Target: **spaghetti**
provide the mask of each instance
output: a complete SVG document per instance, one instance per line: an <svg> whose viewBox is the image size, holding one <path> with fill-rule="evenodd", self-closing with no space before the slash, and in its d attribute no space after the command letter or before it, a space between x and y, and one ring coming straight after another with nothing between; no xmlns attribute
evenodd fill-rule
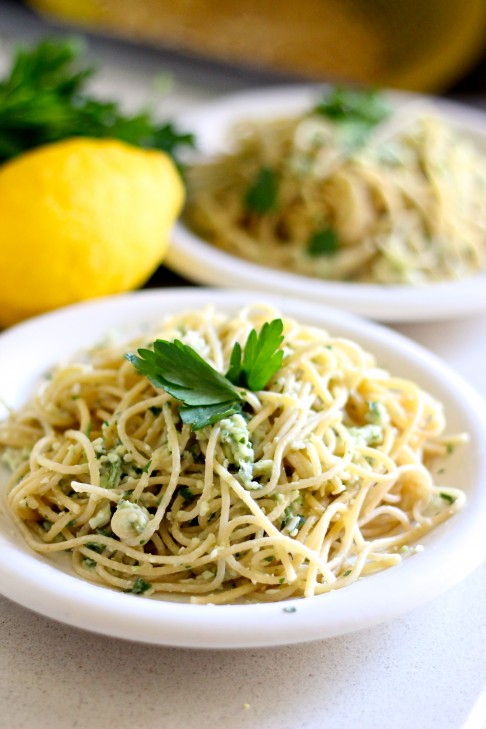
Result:
<svg viewBox="0 0 486 729"><path fill-rule="evenodd" d="M180 420L178 402L165 391L156 388L123 357L128 347L104 346L91 350L85 358L56 369L34 398L0 425L0 443L13 471L7 490L8 509L29 546L39 553L69 552L75 572L87 580L132 593L178 595L195 602L275 601L291 597L312 596L345 586L364 576L399 563L421 537L463 506L463 491L435 484L430 468L434 461L444 457L456 438L443 436L445 423L441 405L414 383L388 374L358 344L284 318L284 363L262 392L241 391L244 402L242 411L195 432ZM219 372L226 371L234 342L244 345L249 333L277 314L271 307L255 304L230 316L209 308L168 318L154 336L171 341L177 338L194 349ZM146 338L129 346L147 346Z"/></svg>
<svg viewBox="0 0 486 729"><path fill-rule="evenodd" d="M188 174L189 196L185 217L188 225L205 240L230 253L265 266L323 279L364 283L417 285L434 282L467 278L486 268L486 157L478 147L439 118L410 109L378 125L360 145L348 144L353 125L341 126L313 111L296 118L248 122L233 129L233 152L221 155L207 163L193 165ZM249 205L249 192L257 185L267 198L260 207ZM261 189L266 175L267 189Z"/></svg>

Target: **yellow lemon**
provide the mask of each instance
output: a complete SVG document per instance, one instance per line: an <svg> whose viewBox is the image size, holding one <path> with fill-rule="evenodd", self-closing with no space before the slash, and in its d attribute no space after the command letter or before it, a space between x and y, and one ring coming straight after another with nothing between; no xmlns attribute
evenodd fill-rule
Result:
<svg viewBox="0 0 486 729"><path fill-rule="evenodd" d="M171 159L162 152L141 149L115 140L75 138L41 147L20 156L0 167L0 325L4 326L44 311L81 300L123 291L139 286L147 279L161 261L168 247L170 229L182 206L184 196L182 180Z"/></svg>

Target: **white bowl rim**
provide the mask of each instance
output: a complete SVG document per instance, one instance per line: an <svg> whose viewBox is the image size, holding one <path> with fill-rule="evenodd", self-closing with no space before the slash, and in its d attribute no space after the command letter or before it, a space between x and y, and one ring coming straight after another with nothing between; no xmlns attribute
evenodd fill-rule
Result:
<svg viewBox="0 0 486 729"><path fill-rule="evenodd" d="M85 582L78 577L67 574L17 542L13 527L0 527L0 592L23 605L47 616L71 625L112 636L156 644L203 648L238 648L287 644L331 637L370 626L393 618L430 600L468 575L486 556L483 522L486 515L486 490L479 485L486 482L486 448L484 444L475 455L477 462L469 502L466 508L433 533L440 534L424 551L406 560L399 566L366 578L349 587L310 599L299 599L273 604L216 606L184 604L123 594ZM153 312L159 308L163 312L198 307L210 302L223 309L234 309L247 303L264 300L275 305L285 313L362 341L367 348L400 360L437 383L438 388L453 393L452 401L459 416L467 421L468 428L477 443L486 444L486 419L484 401L464 380L434 355L401 335L343 312L317 305L310 308L308 302L276 296L257 296L251 292L191 288L147 291L105 298L68 307L23 323L0 335L0 381L6 357L11 357L14 366L21 366L21 346L39 340L55 342L67 353L93 342L112 325L127 327L155 318ZM39 366L32 362L24 367L39 372Z"/></svg>

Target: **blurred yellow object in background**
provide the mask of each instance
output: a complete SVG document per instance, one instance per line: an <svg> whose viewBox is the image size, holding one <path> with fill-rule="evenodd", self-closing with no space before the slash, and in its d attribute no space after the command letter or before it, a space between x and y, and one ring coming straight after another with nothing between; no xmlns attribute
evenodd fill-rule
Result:
<svg viewBox="0 0 486 729"><path fill-rule="evenodd" d="M6 326L22 319L63 305L90 298L124 291L141 285L160 263L168 248L170 229L182 206L184 194L181 178L171 158L161 152L141 149L115 140L73 138L24 153L0 168L0 268L2 275L0 290L0 326Z"/></svg>
<svg viewBox="0 0 486 729"><path fill-rule="evenodd" d="M136 0L30 0L30 4L39 10L70 22L202 57L249 68L272 70L302 78L341 80L424 91L439 91L461 77L484 50L486 34L486 0L308 0Z"/></svg>

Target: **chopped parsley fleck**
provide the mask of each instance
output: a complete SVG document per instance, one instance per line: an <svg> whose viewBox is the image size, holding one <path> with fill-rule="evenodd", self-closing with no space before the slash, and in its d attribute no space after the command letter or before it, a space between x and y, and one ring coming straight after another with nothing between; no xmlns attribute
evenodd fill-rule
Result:
<svg viewBox="0 0 486 729"><path fill-rule="evenodd" d="M452 454L454 451L454 445L450 443L446 445L447 454Z"/></svg>
<svg viewBox="0 0 486 729"><path fill-rule="evenodd" d="M351 574L352 569L350 569L346 570L343 574L343 578L344 577L350 576L348 575Z"/></svg>
<svg viewBox="0 0 486 729"><path fill-rule="evenodd" d="M284 511L285 516L283 518L280 526L280 530L283 530L287 525L290 520L293 516L293 514L290 508L291 507L286 507Z"/></svg>
<svg viewBox="0 0 486 729"><path fill-rule="evenodd" d="M126 592L133 594L143 594L149 590L153 586L142 578L138 577L133 584L132 588Z"/></svg>
<svg viewBox="0 0 486 729"><path fill-rule="evenodd" d="M294 606L288 606L283 608L283 612L291 614L297 612L297 608Z"/></svg>
<svg viewBox="0 0 486 729"><path fill-rule="evenodd" d="M296 530L298 530L302 527L306 520L303 515L295 515L292 511L291 507L286 507L284 513L285 515L281 523L281 530L282 530L290 525L290 530L292 534ZM292 524L290 524L291 520L297 520Z"/></svg>
<svg viewBox="0 0 486 729"><path fill-rule="evenodd" d="M98 543L89 543L85 546L87 546L87 548L100 554L105 550L105 545Z"/></svg>
<svg viewBox="0 0 486 729"><path fill-rule="evenodd" d="M144 467L143 466L142 472L146 473L150 470L151 466L151 460L149 460Z"/></svg>
<svg viewBox="0 0 486 729"><path fill-rule="evenodd" d="M455 502L456 501L456 497L452 496L449 494L442 492L441 491L440 496L441 498L451 504Z"/></svg>
<svg viewBox="0 0 486 729"><path fill-rule="evenodd" d="M337 234L333 229L328 227L324 229L316 230L310 237L307 244L307 254L312 257L327 256L333 256L339 251L339 240Z"/></svg>
<svg viewBox="0 0 486 729"><path fill-rule="evenodd" d="M273 555L266 557L264 559L265 562L271 562L275 560L273 559L275 559Z"/></svg>
<svg viewBox="0 0 486 729"><path fill-rule="evenodd" d="M185 502L189 501L194 498L194 495L188 486L184 486L179 489L180 496L181 495L182 496Z"/></svg>
<svg viewBox="0 0 486 729"><path fill-rule="evenodd" d="M86 430L86 434L87 438L90 438L91 433L92 429L92 422L90 421L87 426Z"/></svg>
<svg viewBox="0 0 486 729"><path fill-rule="evenodd" d="M84 566L91 569L95 567L96 565L96 561L88 557L84 557L83 560L83 562Z"/></svg>
<svg viewBox="0 0 486 729"><path fill-rule="evenodd" d="M264 214L270 212L276 208L278 195L278 182L276 173L271 167L262 167L258 172L255 179L247 190L244 199L247 209L251 212L259 214Z"/></svg>

